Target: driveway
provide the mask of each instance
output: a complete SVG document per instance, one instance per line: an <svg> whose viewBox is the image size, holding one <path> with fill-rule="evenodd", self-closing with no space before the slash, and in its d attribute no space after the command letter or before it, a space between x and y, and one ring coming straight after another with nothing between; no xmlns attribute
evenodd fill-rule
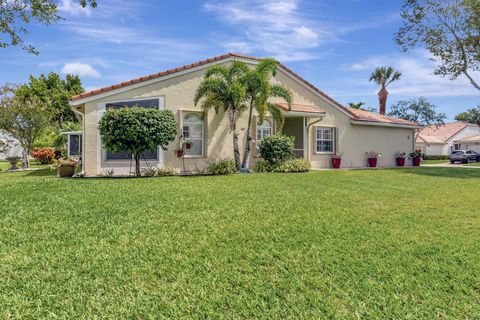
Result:
<svg viewBox="0 0 480 320"><path fill-rule="evenodd" d="M446 163L430 164L423 164L420 166L425 167L446 167L450 168L454 167L459 168L467 168L480 169L480 163L475 163L479 165L476 166L468 165L460 163L456 163L452 164L449 162L444 162Z"/></svg>

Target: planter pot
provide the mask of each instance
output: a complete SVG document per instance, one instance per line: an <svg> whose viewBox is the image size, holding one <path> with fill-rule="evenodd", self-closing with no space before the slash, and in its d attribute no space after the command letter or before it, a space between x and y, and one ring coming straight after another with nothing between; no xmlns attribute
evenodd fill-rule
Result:
<svg viewBox="0 0 480 320"><path fill-rule="evenodd" d="M10 163L11 167L7 170L18 170L17 164L20 160L22 158L18 157L10 157L5 159Z"/></svg>
<svg viewBox="0 0 480 320"><path fill-rule="evenodd" d="M418 166L416 167L420 166L421 161L421 157L416 157L412 158L413 167L414 166Z"/></svg>
<svg viewBox="0 0 480 320"><path fill-rule="evenodd" d="M192 145L192 143L186 143L185 146L186 149L191 149Z"/></svg>
<svg viewBox="0 0 480 320"><path fill-rule="evenodd" d="M66 177L72 177L75 173L76 166L66 165L62 165L57 168L58 176L63 178Z"/></svg>
<svg viewBox="0 0 480 320"><path fill-rule="evenodd" d="M176 153L177 157L179 158L183 157L183 151L181 150L177 150Z"/></svg>
<svg viewBox="0 0 480 320"><path fill-rule="evenodd" d="M332 168L336 169L340 168L341 164L341 158L332 158L331 160Z"/></svg>
<svg viewBox="0 0 480 320"><path fill-rule="evenodd" d="M368 163L369 167L373 168L377 166L377 158L368 158Z"/></svg>
<svg viewBox="0 0 480 320"><path fill-rule="evenodd" d="M405 165L405 158L396 158L396 162L397 166L402 167L406 166Z"/></svg>

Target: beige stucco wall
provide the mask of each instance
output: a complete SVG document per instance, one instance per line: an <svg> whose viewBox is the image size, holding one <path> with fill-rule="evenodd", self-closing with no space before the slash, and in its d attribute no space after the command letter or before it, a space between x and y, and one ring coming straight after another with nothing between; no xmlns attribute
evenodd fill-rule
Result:
<svg viewBox="0 0 480 320"><path fill-rule="evenodd" d="M383 156L379 161L380 166L394 166L393 154L397 151L411 152L413 148L413 130L392 128L352 125L348 116L330 103L308 89L285 73L280 71L272 81L282 83L291 89L294 95L294 102L304 104L314 104L326 110L327 116L316 125L336 127L338 132L337 143L337 151L345 154L341 167L365 167L364 152L372 150L381 152ZM164 98L164 108L173 111L178 119L180 112L191 111L200 111L200 107L195 107L193 103L194 94L201 81L206 68L183 74L157 82L125 91L89 102L84 104L84 169L86 175L99 175L110 169L114 169L115 173L128 173L130 169L130 161L123 161L115 160L105 161L97 128L106 102L143 98L160 97ZM206 125L206 142L205 157L185 159L187 169L204 168L208 162L218 159L233 157L232 136L229 131L227 118L216 114L212 110L205 121ZM150 165L179 169L183 164L174 153L179 141L175 141L168 146L168 151L163 152L163 162L150 161ZM308 157L316 168L325 168L330 166L330 155L317 155L314 151L314 126L311 126L309 135L308 147L310 151ZM247 127L247 114L243 113L238 122L241 149L246 135L241 129ZM311 122L319 118L311 118Z"/></svg>

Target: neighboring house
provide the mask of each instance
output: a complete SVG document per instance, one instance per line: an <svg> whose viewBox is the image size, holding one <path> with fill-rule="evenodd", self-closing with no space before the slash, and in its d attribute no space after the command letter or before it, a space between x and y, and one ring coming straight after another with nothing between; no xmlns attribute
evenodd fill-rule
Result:
<svg viewBox="0 0 480 320"><path fill-rule="evenodd" d="M13 140L15 144L8 152L0 152L0 160L3 160L7 157L11 156L15 156L22 157L23 149L20 145L19 141L13 137L10 133L4 130L0 130L0 141Z"/></svg>
<svg viewBox="0 0 480 320"><path fill-rule="evenodd" d="M71 100L71 106L81 121L83 133L82 150L83 169L86 175L99 175L112 168L116 174L129 172L132 164L130 155L125 152L107 152L102 146L98 124L106 109L134 106L172 110L176 116L180 132L193 141L193 148L186 153L186 169L204 168L211 161L233 157L232 139L226 117L216 115L213 110L202 120L200 107L193 105L195 92L202 80L206 70L215 64L228 64L237 59L253 66L258 62L257 58L234 54L227 54L209 59L74 96ZM390 167L395 165L395 156L396 151L409 152L413 151L415 144L415 131L421 127L411 122L361 110L344 107L282 64L272 82L280 83L288 87L293 93L294 103L290 112L284 103L279 102L278 106L283 109L286 117L283 133L295 137L295 152L297 156L310 160L314 168L330 168L330 155L336 153L343 153L342 167L366 167L365 152L373 150L382 153L378 166ZM178 140L168 146L168 151L158 150L143 153L150 165L181 169L182 161L176 157L174 151L178 145ZM278 131L270 116L260 125L255 119L252 132L257 141ZM247 113L243 113L238 121L238 128L247 128ZM257 158L257 152L254 147L252 151L253 163ZM245 135L240 133L241 147L244 145Z"/></svg>
<svg viewBox="0 0 480 320"><path fill-rule="evenodd" d="M464 149L458 141L467 138L480 135L480 127L476 125L463 122L453 122L451 123L447 123L443 125L431 125L424 128L419 132L416 138L416 149L427 155L449 155L452 150L459 150Z"/></svg>
<svg viewBox="0 0 480 320"><path fill-rule="evenodd" d="M457 150L471 150L480 153L480 134L468 137L453 141L455 146L456 144Z"/></svg>

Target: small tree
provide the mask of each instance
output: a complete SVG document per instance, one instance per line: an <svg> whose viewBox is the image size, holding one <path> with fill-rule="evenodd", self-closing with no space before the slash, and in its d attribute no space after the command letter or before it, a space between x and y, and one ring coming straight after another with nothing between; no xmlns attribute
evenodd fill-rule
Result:
<svg viewBox="0 0 480 320"><path fill-rule="evenodd" d="M480 106L477 106L479 107L469 109L465 112L460 113L455 116L455 120L469 123L479 125L480 127Z"/></svg>
<svg viewBox="0 0 480 320"><path fill-rule="evenodd" d="M395 117L403 119L425 125L439 124L443 124L447 117L445 113L440 113L436 111L437 107L424 98L420 98L417 100L403 100L392 106L389 116Z"/></svg>
<svg viewBox="0 0 480 320"><path fill-rule="evenodd" d="M0 129L3 129L9 133L18 140L23 149L23 168L29 168L29 155L33 147L35 142L45 129L47 127L49 119L43 108L33 101L21 101L14 97L4 97L0 103Z"/></svg>
<svg viewBox="0 0 480 320"><path fill-rule="evenodd" d="M376 83L380 86L380 91L378 92L379 102L379 113L383 115L386 113L386 108L388 96L387 86L391 83L397 81L401 78L401 73L396 71L391 67L378 67L371 75L369 81L372 81Z"/></svg>
<svg viewBox="0 0 480 320"><path fill-rule="evenodd" d="M108 110L100 121L99 128L103 145L107 150L115 152L126 151L132 154L135 160L135 175L140 177L140 157L143 152L155 150L159 147L166 151L166 146L176 138L177 132L177 125L173 113L169 110L161 110L136 107L131 108L113 109Z"/></svg>

